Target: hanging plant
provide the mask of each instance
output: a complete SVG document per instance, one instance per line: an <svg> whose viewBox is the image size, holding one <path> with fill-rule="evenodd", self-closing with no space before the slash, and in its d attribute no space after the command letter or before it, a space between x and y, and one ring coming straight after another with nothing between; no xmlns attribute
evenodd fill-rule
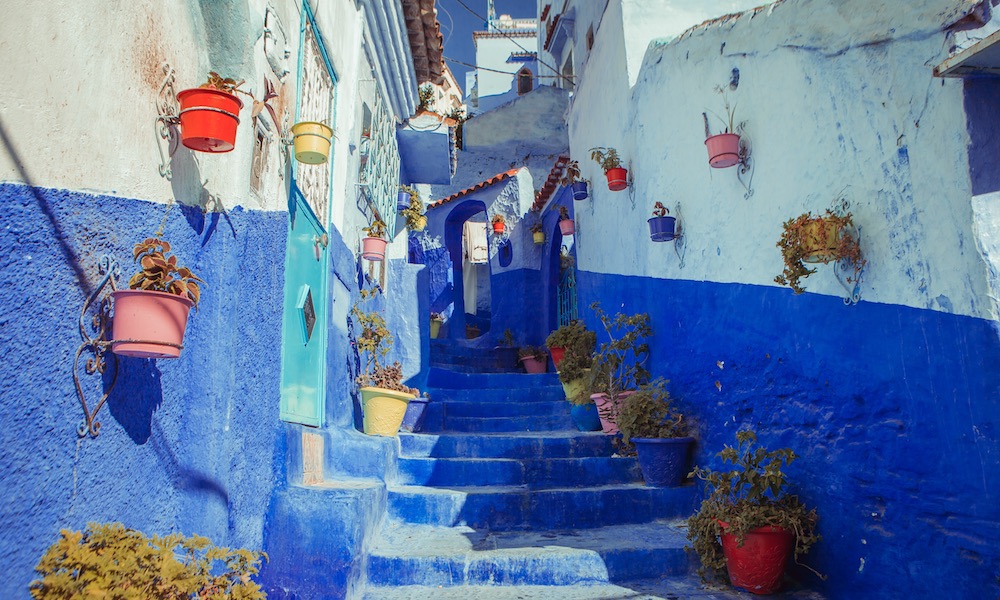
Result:
<svg viewBox="0 0 1000 600"><path fill-rule="evenodd" d="M744 125L735 121L736 103L731 104L722 87L717 87L716 91L722 95L726 118L713 114L724 124L724 132L717 134L711 135L707 115L703 113L706 139L705 144L708 150L710 166L714 168L725 168L738 164L740 160L740 136L736 131Z"/></svg>
<svg viewBox="0 0 1000 600"><path fill-rule="evenodd" d="M590 149L591 157L594 161L598 163L604 171L608 181L608 186L611 191L620 191L628 188L627 177L627 170L623 168L621 160L616 149L612 147L596 147Z"/></svg>
<svg viewBox="0 0 1000 600"><path fill-rule="evenodd" d="M647 222L649 227L651 240L655 242L661 242L672 241L675 236L675 225L676 218L669 215L669 210L660 202L656 202L654 206L653 215Z"/></svg>
<svg viewBox="0 0 1000 600"><path fill-rule="evenodd" d="M503 215L499 214L495 214L492 218L491 222L493 231L495 235L503 235L505 228L505 219Z"/></svg>
<svg viewBox="0 0 1000 600"><path fill-rule="evenodd" d="M243 83L230 78L224 78L215 72L210 72L207 82L197 88L187 89L178 93L177 98L180 105L179 115L181 131L181 140L184 146L190 149L203 152L216 153L228 152L234 149L240 112L244 103L235 95Z"/></svg>
<svg viewBox="0 0 1000 600"><path fill-rule="evenodd" d="M363 246L362 253L363 258L372 261L380 261L384 259L387 242L385 238L386 232L386 224L377 218L367 227L361 229L368 234L362 241Z"/></svg>
<svg viewBox="0 0 1000 600"><path fill-rule="evenodd" d="M826 263L833 261L846 261L854 270L853 275L848 278L848 282L855 282L866 262L862 257L859 241L849 230L853 225L851 212L841 216L828 208L823 216L814 216L809 212L784 222L782 235L776 246L780 249L784 263L784 269L781 275L775 277L774 281L780 285L788 286L798 295L806 290L801 284L801 280L816 272L816 268L808 268L805 264Z"/></svg>
<svg viewBox="0 0 1000 600"><path fill-rule="evenodd" d="M560 219L558 223L561 232L563 236L574 235L575 233L575 224L574 220L570 218L568 208L560 205L559 208Z"/></svg>
<svg viewBox="0 0 1000 600"><path fill-rule="evenodd" d="M562 186L570 187L572 191L573 199L577 201L585 200L588 196L588 182L582 179L578 161L572 160L566 165L564 175L561 181Z"/></svg>

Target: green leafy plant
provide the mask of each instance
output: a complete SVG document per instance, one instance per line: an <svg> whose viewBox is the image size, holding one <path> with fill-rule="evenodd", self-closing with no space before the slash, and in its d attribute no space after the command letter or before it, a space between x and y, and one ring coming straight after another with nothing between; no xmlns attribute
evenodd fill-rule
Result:
<svg viewBox="0 0 1000 600"><path fill-rule="evenodd" d="M434 321L444 322L444 316L437 312L431 312L430 315L430 319Z"/></svg>
<svg viewBox="0 0 1000 600"><path fill-rule="evenodd" d="M231 94L240 93L247 93L237 89L245 82L242 80L238 82L231 78L225 78L213 71L209 73L207 81L199 86L200 88L213 89Z"/></svg>
<svg viewBox="0 0 1000 600"><path fill-rule="evenodd" d="M689 433L689 426L683 415L672 406L671 399L666 388L667 381L662 378L658 378L645 385L640 385L638 390L622 399L618 411L616 423L622 435L624 444L629 445L632 438L669 438L686 437Z"/></svg>
<svg viewBox="0 0 1000 600"><path fill-rule="evenodd" d="M780 285L787 285L798 295L806 290L801 284L801 280L816 272L816 268L809 268L804 265L807 261L827 263L836 260L846 260L854 269L853 275L847 278L849 283L855 281L866 263L862 256L858 239L851 235L847 229L853 225L851 213L839 215L828 209L824 215L815 216L810 212L788 220L783 225L783 232L776 246L780 249L784 263L783 273L773 280ZM827 230L831 227L836 229L835 248L827 248ZM821 255L814 254L817 249L824 251Z"/></svg>
<svg viewBox="0 0 1000 600"><path fill-rule="evenodd" d="M571 218L568 211L568 207L560 205L558 211L559 209L560 220L570 220Z"/></svg>
<svg viewBox="0 0 1000 600"><path fill-rule="evenodd" d="M724 109L726 115L725 119L713 112L712 114L721 121L725 129L723 133L736 133L736 130L743 127L743 122L739 123L735 122L736 103L730 103L729 98L722 86L717 86L716 91L722 96ZM706 138L711 136L709 128L707 116L703 113L705 124L705 128Z"/></svg>
<svg viewBox="0 0 1000 600"><path fill-rule="evenodd" d="M652 216L657 217L664 217L669 214L669 210L660 202L656 202L653 209Z"/></svg>
<svg viewBox="0 0 1000 600"><path fill-rule="evenodd" d="M367 233L369 237L376 238L385 238L386 232L386 224L377 218L367 227L362 228L363 231Z"/></svg>
<svg viewBox="0 0 1000 600"><path fill-rule="evenodd" d="M559 365L559 380L564 383L570 383L585 376L591 365L593 353L596 347L596 333L586 329L582 321L574 320L569 323L561 326L546 338L545 343L549 349L560 347L564 349L564 357ZM572 404L586 404L590 402L589 394L585 387L579 397L568 399Z"/></svg>
<svg viewBox="0 0 1000 600"><path fill-rule="evenodd" d="M501 214L497 213L492 217L491 222L493 224L505 224L505 217Z"/></svg>
<svg viewBox="0 0 1000 600"><path fill-rule="evenodd" d="M421 85L418 89L418 101L417 112L429 110L432 102L433 102L434 91L431 83Z"/></svg>
<svg viewBox="0 0 1000 600"><path fill-rule="evenodd" d="M500 347L513 348L516 344L516 343L511 329L507 328L504 331L499 341Z"/></svg>
<svg viewBox="0 0 1000 600"><path fill-rule="evenodd" d="M566 166L561 182L562 186L569 186L577 182L582 180L581 172L578 161L572 159Z"/></svg>
<svg viewBox="0 0 1000 600"><path fill-rule="evenodd" d="M795 495L788 494L786 489L787 481L783 468L798 458L790 448L771 450L756 445L757 436L752 430L743 430L736 434L738 444L735 448L727 445L717 456L735 467L728 471L714 471L697 467L688 475L703 480L706 484L707 497L696 514L689 518L687 539L701 560L702 567L699 571L703 577L714 576L726 580L725 559L719 538L724 533L735 535L741 547L748 532L759 527L777 526L795 533L794 555L797 562L820 538L815 532L818 516L815 510L807 510Z"/></svg>
<svg viewBox="0 0 1000 600"><path fill-rule="evenodd" d="M598 163L605 172L615 168L622 168L622 163L620 158L616 149L612 147L596 147L590 149L591 159Z"/></svg>
<svg viewBox="0 0 1000 600"><path fill-rule="evenodd" d="M168 241L155 238L148 238L134 246L133 252L135 261L139 263L142 270L132 276L129 282L129 288L137 290L158 291L187 297L197 306L200 300L200 287L198 282L205 283L186 267L178 266L176 256L167 256L172 248Z"/></svg>
<svg viewBox="0 0 1000 600"><path fill-rule="evenodd" d="M424 207L416 190L408 186L400 185L400 191L408 193L410 198L409 205L399 212L406 220L408 228L413 231L421 231L426 225L426 218L424 215Z"/></svg>
<svg viewBox="0 0 1000 600"><path fill-rule="evenodd" d="M530 231L533 233L542 233L543 231L543 225L540 221L533 223L530 227Z"/></svg>
<svg viewBox="0 0 1000 600"><path fill-rule="evenodd" d="M612 317L603 311L597 301L590 306L600 321L608 337L608 341L601 344L599 349L593 356L590 387L592 393L607 393L615 405L618 395L623 391L636 389L649 378L649 372L645 369L644 364L649 355L649 346L644 340L653 334L648 313L640 313L632 315L617 313Z"/></svg>
<svg viewBox="0 0 1000 600"><path fill-rule="evenodd" d="M469 119L463 107L457 107L450 110L445 116L446 118L455 120L455 143L458 149L463 149L463 137L464 123Z"/></svg>
<svg viewBox="0 0 1000 600"><path fill-rule="evenodd" d="M356 304L352 309L352 314L361 328L361 332L356 341L357 351L365 356L365 364L364 369L355 380L360 387L376 387L413 394L419 396L419 390L402 384L403 377L401 364L397 362L387 366L382 362L394 343L394 337L387 327L383 316L377 311L365 312L361 310Z"/></svg>
<svg viewBox="0 0 1000 600"><path fill-rule="evenodd" d="M44 554L35 569L41 578L30 583L30 595L35 600L60 600L80 598L103 598L121 600L146 600L153 598L163 600L220 599L261 600L267 597L252 577L258 574L262 559L267 560L266 553L240 549L231 549L213 546L209 539L199 536L185 537L179 534L148 537L119 523L104 524L89 523L84 531L61 530L60 537Z"/></svg>

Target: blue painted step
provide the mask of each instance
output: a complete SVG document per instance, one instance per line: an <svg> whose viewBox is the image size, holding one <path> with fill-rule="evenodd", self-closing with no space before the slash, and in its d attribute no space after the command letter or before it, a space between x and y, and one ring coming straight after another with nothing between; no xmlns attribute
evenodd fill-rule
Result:
<svg viewBox="0 0 1000 600"><path fill-rule="evenodd" d="M704 583L696 576L662 578L650 581L618 582L612 584L561 586L495 586L489 585L441 587L436 586L371 587L364 593L363 600L594 600L749 600L763 597L737 591L732 588ZM824 600L823 595L806 590L799 590L767 596L768 600Z"/></svg>
<svg viewBox="0 0 1000 600"><path fill-rule="evenodd" d="M524 403L565 401L564 389L560 386L540 385L529 388L491 388L463 389L429 387L428 392L433 401L443 401L473 402L482 404L520 402Z"/></svg>
<svg viewBox="0 0 1000 600"><path fill-rule="evenodd" d="M416 434L400 433L397 438L402 455L410 457L464 458L557 458L603 456L610 456L614 453L613 438L599 432L562 431L558 432L539 432L508 434Z"/></svg>
<svg viewBox="0 0 1000 600"><path fill-rule="evenodd" d="M576 430L569 415L526 416L512 417L452 417L448 414L446 406L444 418L444 431L477 433L502 432L557 431Z"/></svg>
<svg viewBox="0 0 1000 600"><path fill-rule="evenodd" d="M517 417L540 416L558 416L570 419L570 404L564 400L547 402L541 401L522 402L518 401L504 402L450 401L442 402L443 409L448 418L459 417Z"/></svg>
<svg viewBox="0 0 1000 600"><path fill-rule="evenodd" d="M488 528L492 531L534 529L594 528L609 525L647 522L657 519L687 517L695 508L695 486L676 488L653 488L638 484L619 484L599 487L532 489L510 486L455 487L443 488L397 485L388 486L388 513L391 518L410 523L444 526L466 525L475 528Z"/></svg>
<svg viewBox="0 0 1000 600"><path fill-rule="evenodd" d="M454 487L455 486L484 486L488 485L546 487L591 486L640 482L641 476L635 458L615 457L603 457L517 460L513 459L446 459L401 457L398 462L398 474L397 483L409 485Z"/></svg>
<svg viewBox="0 0 1000 600"><path fill-rule="evenodd" d="M692 556L684 551L685 532L664 520L640 526L622 525L582 531L499 532L479 531L466 527L441 528L392 522L385 525L369 557L368 582L380 586L533 585L558 585L562 586L606 584L615 581L685 574L691 568Z"/></svg>
<svg viewBox="0 0 1000 600"><path fill-rule="evenodd" d="M554 373L544 374L506 373L460 373L432 367L429 372L427 386L432 388L473 390L480 389L505 389L518 388L522 389L543 386L559 386L558 375Z"/></svg>

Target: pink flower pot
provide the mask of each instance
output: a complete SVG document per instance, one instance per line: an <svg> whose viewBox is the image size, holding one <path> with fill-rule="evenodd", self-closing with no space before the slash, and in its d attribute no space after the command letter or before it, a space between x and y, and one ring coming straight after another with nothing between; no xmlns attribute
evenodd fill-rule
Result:
<svg viewBox="0 0 1000 600"><path fill-rule="evenodd" d="M602 427L602 431L607 434L618 434L619 430L615 421L618 407L613 405L609 395L604 393L590 395L597 407ZM624 398L634 393L634 391L625 391L617 393L617 402L619 403Z"/></svg>
<svg viewBox="0 0 1000 600"><path fill-rule="evenodd" d="M176 358L180 355L189 312L194 303L186 297L164 292L140 290L121 290L112 293L114 310L112 332L112 351L119 355L143 358Z"/></svg>
<svg viewBox="0 0 1000 600"><path fill-rule="evenodd" d="M544 374L547 370L547 356L543 354L542 355L529 357L523 357L519 359L528 374Z"/></svg>
<svg viewBox="0 0 1000 600"><path fill-rule="evenodd" d="M565 236L574 235L575 229L575 224L574 220L570 219L563 219L558 222L561 233Z"/></svg>
<svg viewBox="0 0 1000 600"><path fill-rule="evenodd" d="M362 257L370 261L380 261L384 259L385 255L385 250L387 245L387 241L381 238L370 237L366 237L362 239L363 246Z"/></svg>
<svg viewBox="0 0 1000 600"><path fill-rule="evenodd" d="M740 136L732 133L726 133L708 137L705 142L708 151L710 166L714 168L724 168L736 165L739 161L739 148Z"/></svg>

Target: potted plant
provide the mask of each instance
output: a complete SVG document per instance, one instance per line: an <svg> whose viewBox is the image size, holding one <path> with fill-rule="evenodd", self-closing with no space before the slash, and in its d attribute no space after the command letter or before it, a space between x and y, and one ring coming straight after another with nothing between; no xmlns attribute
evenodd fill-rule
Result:
<svg viewBox="0 0 1000 600"><path fill-rule="evenodd" d="M645 483L650 486L663 487L675 487L680 485L688 472L687 461L690 447L694 440L689 434L688 424L683 415L674 409L664 379L658 378L648 384L640 385L637 391L623 399L616 418L616 423L625 445L634 444Z"/></svg>
<svg viewBox="0 0 1000 600"><path fill-rule="evenodd" d="M601 428L595 405L591 399L587 387L587 381L591 363L591 357L596 345L596 332L588 331L581 320L574 320L569 323L561 326L547 337L545 342L551 353L567 400L572 404L571 415L576 426L581 431L597 431Z"/></svg>
<svg viewBox="0 0 1000 600"><path fill-rule="evenodd" d="M296 160L302 163L312 165L323 164L327 162L332 144L332 140L335 136L333 129L323 122L303 121L292 126L291 131L293 135L293 147Z"/></svg>
<svg viewBox="0 0 1000 600"><path fill-rule="evenodd" d="M561 180L561 184L571 188L573 199L577 201L585 200L588 196L587 181L582 179L578 161L572 160L566 166L563 178Z"/></svg>
<svg viewBox="0 0 1000 600"><path fill-rule="evenodd" d="M617 313L613 318L602 310L598 301L590 305L600 321L609 340L602 343L593 358L588 384L591 395L598 409L604 432L612 435L619 432L616 422L621 401L636 390L639 385L648 379L649 374L643 365L649 354L649 345L643 340L653 334L648 313L629 315Z"/></svg>
<svg viewBox="0 0 1000 600"><path fill-rule="evenodd" d="M723 133L712 135L710 131L707 114L703 113L706 139L705 144L708 150L710 166L714 168L725 168L738 164L740 160L740 137L736 130L742 127L742 123L736 124L735 119L735 104L730 105L729 100L720 86L717 90L723 96L724 106L726 113L726 119L716 116L723 124L725 128Z"/></svg>
<svg viewBox="0 0 1000 600"><path fill-rule="evenodd" d="M134 259L142 269L129 280L129 290L119 290L112 293L114 310L112 333L112 351L120 355L144 358L176 358L180 355L189 312L200 300L200 279L186 267L178 266L176 256L169 255L172 246L166 240L147 238L133 247Z"/></svg>
<svg viewBox="0 0 1000 600"><path fill-rule="evenodd" d="M669 215L669 210L660 202L656 202L654 206L653 215L647 222L649 227L651 240L655 242L663 242L672 241L675 236L675 224L676 218Z"/></svg>
<svg viewBox="0 0 1000 600"><path fill-rule="evenodd" d="M608 186L611 191L620 191L628 188L627 177L627 170L622 167L621 160L616 149L611 147L596 147L590 149L592 159L599 164L604 171L608 182Z"/></svg>
<svg viewBox="0 0 1000 600"><path fill-rule="evenodd" d="M362 257L370 261L382 261L385 256L385 251L387 244L385 237L386 233L386 224L376 217L368 227L361 228L368 234L362 241Z"/></svg>
<svg viewBox="0 0 1000 600"><path fill-rule="evenodd" d="M411 204L411 198L415 196L419 199L419 196L414 188L404 185L399 185L399 190L397 194L397 210L402 211L408 208Z"/></svg>
<svg viewBox="0 0 1000 600"><path fill-rule="evenodd" d="M438 338L440 331L441 325L443 324L444 320L443 316L439 313L435 312L430 312L430 338L434 339Z"/></svg>
<svg viewBox="0 0 1000 600"><path fill-rule="evenodd" d="M533 241L536 245L540 245L544 244L545 240L545 235L543 230L543 226L541 222L536 222L531 225L530 228L533 237Z"/></svg>
<svg viewBox="0 0 1000 600"><path fill-rule="evenodd" d="M545 341L546 346L550 352L556 369L560 370L560 364L566 352L571 352L588 359L587 366L589 366L589 358L596 347L596 332L588 331L581 320L572 320L568 324L562 325L557 329L549 334Z"/></svg>
<svg viewBox="0 0 1000 600"><path fill-rule="evenodd" d="M562 236L575 235L575 225L574 220L570 218L567 207L563 206L559 206L559 210L560 218L558 223Z"/></svg>
<svg viewBox="0 0 1000 600"><path fill-rule="evenodd" d="M116 523L107 524L89 523L84 531L61 530L59 539L44 553L35 569L40 578L31 582L29 591L33 600L60 600L70 598L197 598L261 600L267 597L252 577L258 575L262 559L267 560L266 553L242 549L215 547L209 539L199 536L186 537L180 534L147 537L141 532Z"/></svg>
<svg viewBox="0 0 1000 600"><path fill-rule="evenodd" d="M813 216L810 212L784 222L782 235L776 246L780 249L784 263L784 269L781 275L775 277L774 281L780 285L787 285L798 295L805 291L800 281L817 271L813 269L807 268L804 263L828 263L832 261L847 261L854 269L854 275L848 278L849 282L855 280L865 264L861 254L859 240L847 230L853 225L851 212L841 216L828 209L824 216Z"/></svg>
<svg viewBox="0 0 1000 600"><path fill-rule="evenodd" d="M505 228L505 219L503 215L498 213L493 216L491 220L493 232L496 235L503 235Z"/></svg>
<svg viewBox="0 0 1000 600"><path fill-rule="evenodd" d="M519 361L527 373L532 374L544 374L547 370L548 355L543 348L531 346L523 346L518 349L518 357Z"/></svg>
<svg viewBox="0 0 1000 600"><path fill-rule="evenodd" d="M366 356L364 369L356 379L362 398L364 434L394 437L399 429L406 411L408 402L420 394L420 391L402 384L402 366L398 361L390 365L383 365L382 361L393 344L394 339L381 314L377 312L362 312L356 305L351 311L361 328L361 333L356 342L357 352Z"/></svg>
<svg viewBox="0 0 1000 600"><path fill-rule="evenodd" d="M427 222L427 218L424 213L424 207L417 192L413 189L406 186L400 186L406 189L406 206L401 208L400 212L406 220L408 228L412 231L422 231L426 226ZM404 194L401 190L400 195Z"/></svg>
<svg viewBox="0 0 1000 600"><path fill-rule="evenodd" d="M234 149L240 113L244 103L235 95L243 81L237 82L230 78L224 78L215 72L210 72L207 82L197 88L187 89L178 93L177 97L180 107L179 115L181 131L181 141L185 147L198 151L212 153L228 152Z"/></svg>
<svg viewBox="0 0 1000 600"><path fill-rule="evenodd" d="M744 430L735 434L739 445L735 448L727 446L717 455L722 461L733 465L733 470L715 471L696 467L690 475L705 481L707 496L700 508L688 521L688 538L702 563L701 574L722 577L727 572L732 585L757 594L771 594L780 588L788 556L794 553L796 562L821 538L815 533L818 516L815 510L807 510L797 497L788 493L784 468L798 457L789 447L771 451L755 445L757 439L754 431Z"/></svg>

